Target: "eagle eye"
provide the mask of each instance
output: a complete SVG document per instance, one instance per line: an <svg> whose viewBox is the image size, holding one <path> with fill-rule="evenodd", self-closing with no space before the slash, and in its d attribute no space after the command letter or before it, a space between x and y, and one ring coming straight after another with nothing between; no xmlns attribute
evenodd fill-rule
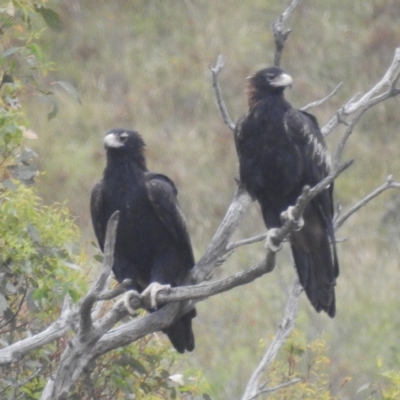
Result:
<svg viewBox="0 0 400 400"><path fill-rule="evenodd" d="M128 133L126 132L122 132L124 133L120 134L120 138L123 142L126 141L127 137L128 139Z"/></svg>

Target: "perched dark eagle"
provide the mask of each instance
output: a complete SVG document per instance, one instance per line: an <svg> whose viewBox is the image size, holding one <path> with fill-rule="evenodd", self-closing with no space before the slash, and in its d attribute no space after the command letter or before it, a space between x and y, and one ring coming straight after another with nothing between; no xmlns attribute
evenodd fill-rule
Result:
<svg viewBox="0 0 400 400"><path fill-rule="evenodd" d="M292 78L278 67L271 67L259 71L248 79L248 96L249 112L237 122L235 133L235 142L240 164L240 179L253 199L257 199L261 207L263 219L268 229L282 226L281 213L294 205L305 185L314 186L329 174L331 167L330 158L316 119L308 113L293 109L284 97L284 89L292 84ZM304 225L301 230L291 233L290 241L293 257L300 281L310 301L317 311L325 310L332 318L335 314L335 282L339 272L332 221L334 212L333 205L333 182L329 187L311 201L304 212Z"/></svg>
<svg viewBox="0 0 400 400"><path fill-rule="evenodd" d="M185 221L177 200L177 190L174 184L167 176L147 171L144 153L145 143L137 132L121 129L112 129L106 135L104 141L107 157L107 165L104 171L103 178L92 190L91 203L91 215L95 233L103 252L107 222L116 209L120 211L120 215L115 245L113 269L116 279L120 282L129 278L133 283L131 288L141 293L151 284L157 283L179 286L195 263L190 240ZM178 352L192 351L195 346L191 320L197 315L194 308L164 331Z"/></svg>

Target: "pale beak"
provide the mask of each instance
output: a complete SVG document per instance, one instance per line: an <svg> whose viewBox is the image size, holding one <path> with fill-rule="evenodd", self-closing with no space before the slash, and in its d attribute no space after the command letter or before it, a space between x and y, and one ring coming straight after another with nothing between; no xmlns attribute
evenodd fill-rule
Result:
<svg viewBox="0 0 400 400"><path fill-rule="evenodd" d="M123 146L123 142L122 144L118 139L116 134L114 133L110 133L106 135L104 139L104 143L105 147L112 148L118 148Z"/></svg>
<svg viewBox="0 0 400 400"><path fill-rule="evenodd" d="M293 81L292 77L289 75L285 73L282 73L271 82L271 85L275 87L292 87Z"/></svg>

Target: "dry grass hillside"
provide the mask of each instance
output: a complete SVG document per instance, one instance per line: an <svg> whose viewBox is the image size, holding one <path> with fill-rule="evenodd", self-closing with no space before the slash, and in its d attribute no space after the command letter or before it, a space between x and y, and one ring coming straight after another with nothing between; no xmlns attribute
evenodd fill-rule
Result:
<svg viewBox="0 0 400 400"><path fill-rule="evenodd" d="M45 49L58 68L48 76L48 82L67 81L76 87L82 99L81 105L59 90L60 111L55 119L47 122L48 103L28 104L32 127L40 137L35 146L40 158L40 193L48 203L67 201L82 230L82 243L91 251L92 232L88 205L91 187L101 176L105 161L102 142L103 134L112 127L124 127L139 130L147 142L148 168L169 175L178 186L180 201L187 218L197 258L201 255L224 214L233 194L237 172L237 160L230 130L222 123L210 82L209 64L214 63L218 54L223 54L226 66L219 79L233 120L246 112L245 77L272 62L274 51L270 25L289 2L274 0L180 0L59 0L52 5L60 14L64 27L61 33L49 32L45 37ZM312 340L325 332L331 360L330 376L335 394L346 375L353 378L340 392L341 398L357 398L354 394L359 386L374 379L376 358L381 357L388 368L400 368L399 313L400 250L397 207L393 207L400 193L388 192L353 216L337 235L348 240L339 245L341 271L337 288L337 317L333 320L315 313L304 298L297 326ZM286 96L297 108L325 96L340 82L344 83L338 94L313 112L322 125L355 93L369 89L382 75L392 60L394 49L400 45L400 5L397 0L334 0L316 1L304 0L289 22L292 32L285 49L282 65L294 78L294 87ZM260 340L268 342L280 321L288 287L295 275L287 252L279 254L277 270L254 283L208 300L199 306L195 325L197 348L187 361L201 366L212 387L215 398L237 398L262 352ZM347 208L383 182L390 173L400 181L400 99L392 99L367 113L359 124L345 154L357 161L336 183L336 200ZM263 257L263 244L238 250L218 272L221 277L249 266ZM254 203L235 236L243 238L264 231L258 208ZM332 149L339 137L339 131L327 139ZM388 210L392 210L389 218L383 218Z"/></svg>

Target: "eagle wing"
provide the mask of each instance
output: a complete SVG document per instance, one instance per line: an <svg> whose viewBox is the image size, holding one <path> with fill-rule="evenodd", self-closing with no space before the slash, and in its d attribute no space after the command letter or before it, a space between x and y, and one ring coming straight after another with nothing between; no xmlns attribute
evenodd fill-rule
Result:
<svg viewBox="0 0 400 400"><path fill-rule="evenodd" d="M105 219L104 204L104 200L102 190L102 181L99 181L94 187L91 194L90 206L91 216L93 226L95 234L102 252L104 251L105 234L106 230L107 221Z"/></svg>
<svg viewBox="0 0 400 400"><path fill-rule="evenodd" d="M300 150L301 155L304 166L304 170L305 184L314 186L326 177L330 173L332 168L331 163L331 159L317 121L313 115L300 110L290 109L285 115L284 123L287 133L297 145ZM323 209L325 215L332 220L334 214L333 199L333 189L334 185L332 181L327 190L322 192L315 200Z"/></svg>
<svg viewBox="0 0 400 400"><path fill-rule="evenodd" d="M334 212L333 201L333 184L313 199L305 210L304 217L304 226L300 231L292 233L291 240L292 251L300 280L311 302L318 311L322 309L326 310L330 316L334 316L335 312L334 285L339 271L335 242L335 238L332 221ZM314 186L326 177L331 170L331 161L322 135L316 119L310 114L297 110L291 109L286 113L284 121L286 131L299 150L304 168L304 184Z"/></svg>
<svg viewBox="0 0 400 400"><path fill-rule="evenodd" d="M284 122L287 133L292 139L296 143L300 146L302 146L305 152L304 156L309 160L307 167L307 173L312 181L310 184L316 184L331 172L331 161L329 152L328 152L316 118L312 115L303 111L291 109L285 113Z"/></svg>
<svg viewBox="0 0 400 400"><path fill-rule="evenodd" d="M146 184L148 197L158 217L166 227L170 233L178 247L185 253L185 258L187 265L194 266L194 258L189 234L187 228L185 218L180 208L177 198L178 192L172 180L166 176L161 174L148 172L146 175Z"/></svg>

